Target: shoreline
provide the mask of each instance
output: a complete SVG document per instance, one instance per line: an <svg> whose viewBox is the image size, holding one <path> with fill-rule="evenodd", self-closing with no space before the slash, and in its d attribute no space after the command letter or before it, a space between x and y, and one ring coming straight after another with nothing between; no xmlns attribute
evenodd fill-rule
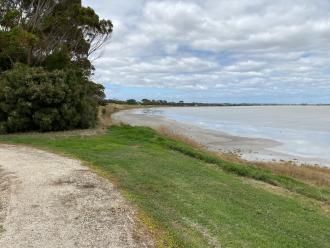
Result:
<svg viewBox="0 0 330 248"><path fill-rule="evenodd" d="M131 109L129 110L123 110L113 114L112 116L112 120L118 123L123 123L135 126L147 126L155 129L166 128L176 134L186 137L199 144L208 150L212 152L227 154L229 153L244 161L266 163L264 162L279 163L288 163L294 165L305 165L330 168L330 161L317 158L309 158L276 151L276 147L280 146L283 143L269 139L244 137L231 135L227 133L209 129L203 128L193 125L168 119L165 117L153 115L153 116L135 113L136 109Z"/></svg>

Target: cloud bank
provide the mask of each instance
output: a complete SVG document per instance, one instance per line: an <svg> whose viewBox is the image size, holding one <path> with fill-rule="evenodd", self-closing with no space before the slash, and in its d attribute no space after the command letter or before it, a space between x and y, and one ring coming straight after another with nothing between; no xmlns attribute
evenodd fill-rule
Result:
<svg viewBox="0 0 330 248"><path fill-rule="evenodd" d="M330 102L330 2L326 0L280 0L276 1L262 0L202 0L180 1L168 0L164 1L140 0L121 1L113 0L84 0L84 4L93 7L101 17L113 19L114 31L111 42L105 47L101 57L93 62L96 68L95 79L110 87L109 96L112 97L111 85L126 87L144 87L145 91L157 89L164 92L164 98L176 100L183 97L186 101L251 102ZM166 96L166 92L174 92L178 93ZM134 92L130 91L130 95L134 98Z"/></svg>

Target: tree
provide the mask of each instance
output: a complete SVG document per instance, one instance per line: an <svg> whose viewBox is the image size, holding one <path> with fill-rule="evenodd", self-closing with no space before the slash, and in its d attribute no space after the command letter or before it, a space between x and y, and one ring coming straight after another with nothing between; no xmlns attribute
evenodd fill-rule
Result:
<svg viewBox="0 0 330 248"><path fill-rule="evenodd" d="M133 105L135 105L139 103L134 99L129 99L125 102L128 104Z"/></svg>
<svg viewBox="0 0 330 248"><path fill-rule="evenodd" d="M89 73L92 67L88 60L88 57L102 47L109 39L111 35L113 27L111 21L107 20L100 20L92 8L87 7L83 7L80 0L3 0L1 11L3 17L0 20L0 31L10 32L14 29L21 29L30 34L32 38L37 38L24 43L25 45L23 56L12 58L12 66L17 62L21 62L30 65L42 65L50 55L68 53L72 62L79 67L81 67Z"/></svg>
<svg viewBox="0 0 330 248"><path fill-rule="evenodd" d="M142 99L142 101L141 101L143 105L150 105L151 103L152 102L148 99Z"/></svg>
<svg viewBox="0 0 330 248"><path fill-rule="evenodd" d="M94 125L97 117L97 105L104 103L105 94L103 86L90 81L90 77L94 69L89 58L94 54L110 39L113 27L111 21L100 19L93 9L82 6L81 0L0 0L0 130L8 132L36 130L46 131L53 130L61 130L75 128L86 128Z"/></svg>

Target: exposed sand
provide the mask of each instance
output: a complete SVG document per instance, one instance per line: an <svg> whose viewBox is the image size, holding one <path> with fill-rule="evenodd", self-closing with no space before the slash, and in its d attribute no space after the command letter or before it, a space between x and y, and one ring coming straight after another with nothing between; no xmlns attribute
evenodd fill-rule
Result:
<svg viewBox="0 0 330 248"><path fill-rule="evenodd" d="M275 151L277 146L281 145L281 143L269 139L251 138L235 136L222 132L201 128L193 125L189 125L164 118L164 117L153 115L136 114L134 110L126 110L113 114L112 120L119 123L124 123L136 126L148 126L157 129L164 126L170 129L174 132L187 137L199 143L208 149L219 152L231 152L239 156L243 159L254 161L270 161L274 162L285 161L291 161L300 164L304 163L311 164L315 164L329 166L329 161L316 158L312 158L300 157Z"/></svg>
<svg viewBox="0 0 330 248"><path fill-rule="evenodd" d="M109 181L96 175L78 161L35 149L19 146L0 145L0 227L3 226L4 231L0 235L0 247L7 248L54 248L89 247L93 248L118 247L153 247L152 241L137 223L134 210L128 205L119 192Z"/></svg>

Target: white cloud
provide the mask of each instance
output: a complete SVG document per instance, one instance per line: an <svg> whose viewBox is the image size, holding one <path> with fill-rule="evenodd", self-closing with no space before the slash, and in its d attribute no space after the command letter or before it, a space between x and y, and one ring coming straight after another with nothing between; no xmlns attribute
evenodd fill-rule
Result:
<svg viewBox="0 0 330 248"><path fill-rule="evenodd" d="M102 0L95 1L85 0L85 4L94 7L101 16L112 19L114 23L113 39L105 49L103 58L95 61L97 79L104 83L113 83L132 86L204 90L206 98L209 92L220 90L222 94L237 96L264 94L275 99L278 94L287 94L290 98L295 94L300 97L304 95L318 97L330 96L330 41L330 2L326 0L280 0L276 1L262 0L202 0L180 1L169 0L165 1L139 0L130 1Z"/></svg>

